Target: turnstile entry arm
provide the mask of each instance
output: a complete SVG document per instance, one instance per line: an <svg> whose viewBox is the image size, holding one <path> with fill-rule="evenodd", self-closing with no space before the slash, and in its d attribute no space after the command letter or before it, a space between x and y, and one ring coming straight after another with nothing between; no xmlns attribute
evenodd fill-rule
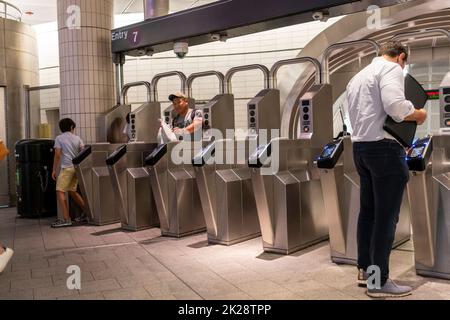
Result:
<svg viewBox="0 0 450 320"><path fill-rule="evenodd" d="M106 160L106 164L108 168L112 182L113 189L115 193L119 198L120 205L119 206L119 210L124 223L128 225L129 223L129 218L127 212L127 207L125 203L125 196L122 191L117 165L127 153L127 145L123 145L111 154Z"/></svg>
<svg viewBox="0 0 450 320"><path fill-rule="evenodd" d="M251 168L255 168L259 169L265 166L267 166L270 159L272 150L271 143L267 144L264 144L259 146L252 155L250 155L248 162L248 167Z"/></svg>
<svg viewBox="0 0 450 320"><path fill-rule="evenodd" d="M253 172L252 175L252 184L255 194L261 195L262 199L266 199L266 201L256 201L257 212L260 223L262 237L264 242L271 245L275 245L275 226L274 219L271 215L271 211L268 206L268 195L266 191L265 177L261 174ZM270 159L272 151L271 141L269 144L259 146L253 154L249 157L248 166L255 171L265 166Z"/></svg>
<svg viewBox="0 0 450 320"><path fill-rule="evenodd" d="M167 144L163 144L157 147L145 160L145 165L151 167L155 166L167 153L168 149Z"/></svg>
<svg viewBox="0 0 450 320"><path fill-rule="evenodd" d="M73 160L72 162L77 172L77 176L79 181L79 185L85 201L85 205L88 212L92 221L94 220L94 213L92 209L93 207L92 200L88 192L87 183L82 171L81 165L92 153L92 147L88 144Z"/></svg>
<svg viewBox="0 0 450 320"><path fill-rule="evenodd" d="M433 145L432 136L421 140L414 144L408 153L406 160L408 164L411 174L411 178L408 187L408 195L411 200L413 199L416 205L411 209L413 210L411 220L412 224L415 249L415 259L422 264L429 267L435 266L436 256L435 226L433 226L434 221L432 203L432 199L429 199L430 183L427 175L431 174L430 160L433 150Z"/></svg>
<svg viewBox="0 0 450 320"><path fill-rule="evenodd" d="M177 71L171 71L169 72L161 73L154 76L151 83L153 91L153 101L158 101L158 84L161 79L175 76L180 78L181 84L181 92L185 93L186 91L186 86L187 78L184 73Z"/></svg>
<svg viewBox="0 0 450 320"><path fill-rule="evenodd" d="M334 44L328 47L324 52L322 58L322 65L323 71L322 69L323 74L322 79L323 83L328 84L330 83L330 79L329 60L332 54L335 50L342 49L350 47L359 46L364 46L371 45L378 56L380 48L379 44L373 40L367 39L360 40L345 42Z"/></svg>
<svg viewBox="0 0 450 320"><path fill-rule="evenodd" d="M214 237L218 237L219 232L218 223L218 218L214 212L213 206L213 202L211 194L214 190L211 191L207 186L208 185L207 178L208 180L205 166L215 161L216 149L216 142L213 142L201 150L192 160L192 165L198 169L196 176L197 184L199 191L206 200L207 206L204 206L204 216L208 231L208 233L212 234ZM221 141L217 143L224 143L224 141ZM200 180L203 183L199 183Z"/></svg>
<svg viewBox="0 0 450 320"><path fill-rule="evenodd" d="M86 145L84 149L80 151L80 152L72 161L75 167L76 166L80 165L84 160L91 155L92 151L92 147L90 145Z"/></svg>
<svg viewBox="0 0 450 320"><path fill-rule="evenodd" d="M192 160L192 165L195 167L203 167L213 159L215 155L216 149L216 143L214 142L201 150Z"/></svg>
<svg viewBox="0 0 450 320"><path fill-rule="evenodd" d="M140 82L136 82L125 84L122 89L120 97L120 101L121 105L125 105L128 103L127 98L127 94L129 90L130 89L134 87L145 86L147 90L147 102L151 102L152 100L152 86L149 82L143 81L138 81Z"/></svg>
<svg viewBox="0 0 450 320"><path fill-rule="evenodd" d="M320 63L317 59L310 57L299 57L297 58L283 60L276 62L273 66L270 71L270 83L273 89L278 88L278 83L277 76L279 69L284 66L288 65L304 63L310 63L314 65L315 69L315 83L319 85L323 82L321 78L322 74L322 67Z"/></svg>
<svg viewBox="0 0 450 320"><path fill-rule="evenodd" d="M187 86L188 93L188 97L192 98L193 96L192 88L194 80L199 78L212 76L216 76L219 80L219 92L220 94L224 94L225 90L225 77L221 72L215 71L204 71L206 72L201 72L192 74L188 77L186 82Z"/></svg>
<svg viewBox="0 0 450 320"><path fill-rule="evenodd" d="M159 208L157 211L161 227L161 229L165 230L169 230L170 226L169 213L164 200L163 191L158 176L156 165L166 156L168 152L168 148L167 144L162 144L153 151L144 161L145 165L148 167L150 179L151 181L152 189L157 208Z"/></svg>
<svg viewBox="0 0 450 320"><path fill-rule="evenodd" d="M269 69L265 66L260 64L250 64L252 65L248 65L240 66L232 68L226 73L225 78L226 89L225 93L230 94L232 93L232 79L235 74L239 72L254 70L260 70L263 72L264 78L264 89L269 89L270 87L270 73Z"/></svg>
<svg viewBox="0 0 450 320"><path fill-rule="evenodd" d="M335 171L336 166L344 151L344 139L338 139L324 146L322 153L317 157L317 166L321 171L321 184L323 192L326 197L324 204L328 220L330 241L330 246L332 250L345 256L347 252L346 237L343 214L339 198L339 188L336 170Z"/></svg>

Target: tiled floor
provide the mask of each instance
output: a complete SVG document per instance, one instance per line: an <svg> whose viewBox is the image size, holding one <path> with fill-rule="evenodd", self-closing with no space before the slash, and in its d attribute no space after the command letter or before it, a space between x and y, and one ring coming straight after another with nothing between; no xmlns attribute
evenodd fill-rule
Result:
<svg viewBox="0 0 450 320"><path fill-rule="evenodd" d="M161 238L158 228L135 233L122 231L118 225L100 227L82 226L55 231L49 227L52 220L27 220L16 218L15 209L0 210L0 242L15 249L15 255L7 270L0 277L0 299L205 299L230 299L234 300L251 299L368 299L363 289L355 285L355 268L351 266L337 266L330 262L328 243L323 243L311 249L288 256L280 256L263 253L260 238L230 247L206 245L206 233L181 239ZM450 299L450 281L427 279L417 276L414 271L411 245L407 244L392 254L391 272L393 277L415 288L414 295L406 299ZM82 276L81 290L71 291L67 289L67 266L76 265L81 268Z"/></svg>

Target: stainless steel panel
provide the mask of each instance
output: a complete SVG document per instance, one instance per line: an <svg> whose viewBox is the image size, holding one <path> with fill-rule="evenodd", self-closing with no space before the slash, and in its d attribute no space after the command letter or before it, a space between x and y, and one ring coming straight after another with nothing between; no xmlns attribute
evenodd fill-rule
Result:
<svg viewBox="0 0 450 320"><path fill-rule="evenodd" d="M95 144L91 146L92 152L81 164L75 167L81 191L86 207L86 212L89 218L89 223L96 225L103 225L115 223L120 221L119 207L110 198L114 194L108 169L105 164L107 157L119 146L105 143L103 144Z"/></svg>
<svg viewBox="0 0 450 320"><path fill-rule="evenodd" d="M156 212L156 205L151 194L151 188L149 174L144 165L144 160L157 146L156 144L142 143L127 144L127 153L115 164L108 167L110 175L111 183L113 187L115 202L121 216L122 228L133 231L138 231L159 226L159 221Z"/></svg>
<svg viewBox="0 0 450 320"><path fill-rule="evenodd" d="M132 127L132 141L137 141L151 143L157 143L158 132L160 127L159 122L160 117L161 119L161 106L159 102L150 102L145 104L140 107L135 111L131 113L131 117L130 124Z"/></svg>
<svg viewBox="0 0 450 320"><path fill-rule="evenodd" d="M279 130L281 119L280 106L279 108L280 100L280 92L275 89L267 89L262 91L248 103L248 127L250 136L255 136L260 134L259 130L269 130L267 137L270 139L279 137L277 136L271 137L271 129ZM253 110L256 115L251 115ZM252 109L253 105L256 108Z"/></svg>
<svg viewBox="0 0 450 320"><path fill-rule="evenodd" d="M100 136L98 137L98 141L103 142L108 142L114 144L127 143L128 139L127 135L123 133L126 123L126 115L131 112L131 105L119 105L114 107L110 110L104 113L98 117L97 122L97 126L99 129Z"/></svg>
<svg viewBox="0 0 450 320"><path fill-rule="evenodd" d="M221 94L216 96L210 101L206 105L202 106L205 115L207 114L208 119L204 118L208 123L205 122L206 129L204 132L204 140L207 141L211 139L211 129L213 128L221 132L222 137L215 137L216 140L222 139L226 138L226 133L227 129L234 129L235 127L234 97L232 94Z"/></svg>
<svg viewBox="0 0 450 320"><path fill-rule="evenodd" d="M413 229L414 247L417 273L421 275L447 279L450 279L450 164L450 135L433 136L433 151L431 161L425 172L412 172L410 181L408 187L408 192L411 205L411 212Z"/></svg>
<svg viewBox="0 0 450 320"><path fill-rule="evenodd" d="M182 164L174 163L172 153L174 149L180 151L180 155L190 159L194 158L195 150L195 144L188 142L177 142L167 144L167 153L155 166L147 168L150 177L152 193L155 201L160 223L161 232L163 236L181 237L205 231L206 227L198 189L195 179L195 172L190 164Z"/></svg>
<svg viewBox="0 0 450 320"><path fill-rule="evenodd" d="M360 179L355 166L353 158L353 149L351 139L348 137L344 139L344 152L342 157L336 167L332 170L321 170L320 174L324 197L324 204L328 219L330 238L331 258L333 262L353 265L357 265L357 231L358 219L360 211ZM401 209L394 242L394 248L404 243L410 239L411 231L409 202L405 191Z"/></svg>
<svg viewBox="0 0 450 320"><path fill-rule="evenodd" d="M279 101L279 91L274 89L265 89L260 92L248 104L248 119L249 139L244 141L228 140L222 140L216 141L216 152L214 158L215 164L209 164L196 170L198 175L197 184L201 191L200 196L207 226L208 242L226 245L234 244L257 237L261 234L251 176L251 171L246 164L250 154L256 146L256 139L260 138L261 130L269 130L267 137L271 138L271 129L279 129L280 122ZM228 116L230 108L234 107L232 95L228 95L223 104L216 107L219 112L212 125L215 129L218 119L221 124ZM234 128L234 121L218 127L223 131ZM226 74L229 82L234 70ZM254 139L252 144L249 140Z"/></svg>
<svg viewBox="0 0 450 320"><path fill-rule="evenodd" d="M275 149L275 143L279 144L279 170L272 169L272 174L263 176L260 169L252 171L252 181L263 241L264 251L285 254L289 254L328 238L328 229L324 203L322 187L318 170L314 165L315 158L319 152L320 148L332 139L332 94L330 85L316 85L297 101L298 109L309 117L299 117L297 126L301 131L299 140L275 139L271 141L272 149ZM278 150L272 150L273 154Z"/></svg>

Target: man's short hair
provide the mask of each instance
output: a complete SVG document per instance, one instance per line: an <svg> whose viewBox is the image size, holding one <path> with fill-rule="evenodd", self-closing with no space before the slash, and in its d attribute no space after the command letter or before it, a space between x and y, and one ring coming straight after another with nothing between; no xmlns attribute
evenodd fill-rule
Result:
<svg viewBox="0 0 450 320"><path fill-rule="evenodd" d="M73 120L69 118L64 118L66 119L62 119L59 123L59 127L62 133L70 132L71 131L76 128L76 124Z"/></svg>
<svg viewBox="0 0 450 320"><path fill-rule="evenodd" d="M407 61L408 59L408 48L400 42L398 41L389 41L384 44L381 47L379 52L379 56L387 55L392 58L396 57L402 54L403 52L405 55L405 59L403 60Z"/></svg>

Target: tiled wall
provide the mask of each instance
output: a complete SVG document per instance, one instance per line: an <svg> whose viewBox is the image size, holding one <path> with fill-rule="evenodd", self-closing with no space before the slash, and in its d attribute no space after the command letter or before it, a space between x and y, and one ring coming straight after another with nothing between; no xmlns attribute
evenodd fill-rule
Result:
<svg viewBox="0 0 450 320"><path fill-rule="evenodd" d="M172 51L155 55L151 57L139 58L128 57L125 67L125 82L143 81L150 81L158 73L175 70L184 72L188 76L193 73L210 70L214 70L226 73L231 67L249 64L263 64L270 68L276 61L296 57L303 47L314 37L338 19L331 19L327 22L313 22L231 39L226 42L216 42L189 48L189 53L184 60L177 58ZM263 78L261 72L253 71L237 74L233 80L233 90L236 100L236 127L241 128L247 124L245 109L248 100L258 93L262 86ZM40 39L41 68L40 79L42 85L59 83L59 73L58 62L53 59L51 54L47 54L45 48L54 48L54 44L44 45L43 40L48 39L55 42L51 24L38 29L38 35L42 35ZM204 100L212 98L218 91L218 82L213 78L196 79L193 88L194 97L198 100ZM158 88L160 101L164 101L162 108L168 107L167 96L174 91L178 91L180 87L178 79L174 78L160 80ZM134 88L129 91L129 102L138 107L147 97L144 88ZM54 92L42 92L41 105L50 108L57 108L59 99ZM142 20L141 14L116 16L115 23L116 27L133 23ZM279 78L283 78L287 68L280 70Z"/></svg>
<svg viewBox="0 0 450 320"><path fill-rule="evenodd" d="M71 117L77 124L78 132L83 140L87 143L101 141L107 137L100 137L100 131L97 126L99 116L114 105L114 70L112 62L111 43L111 31L113 24L113 0L84 1L80 0L58 0L58 30L61 94L61 117ZM66 24L68 18L67 9L68 5L77 5L80 9L80 24L79 29L72 28Z"/></svg>

